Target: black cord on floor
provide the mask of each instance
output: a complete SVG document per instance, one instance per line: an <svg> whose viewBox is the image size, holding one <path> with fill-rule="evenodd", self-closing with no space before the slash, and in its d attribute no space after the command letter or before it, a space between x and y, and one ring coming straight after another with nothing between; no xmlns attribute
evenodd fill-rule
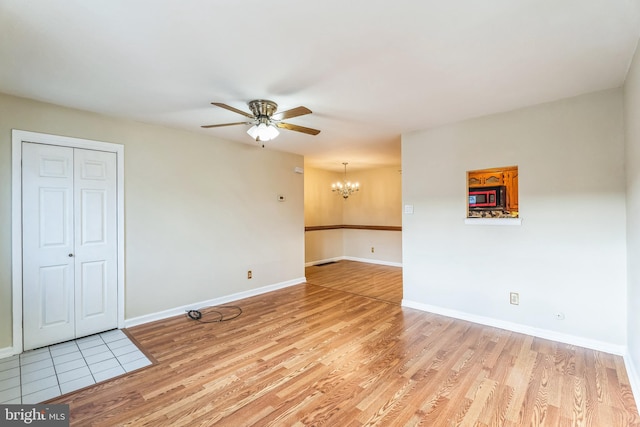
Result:
<svg viewBox="0 0 640 427"><path fill-rule="evenodd" d="M243 312L239 306L221 306L217 307L205 307L205 309L189 310L187 312L187 317L193 320L198 321L202 323L215 323L233 320L240 316ZM237 313L229 317L225 317L223 313L216 309L232 309L237 310ZM203 312L206 308L206 312L203 314L216 314L218 318L207 320L202 320Z"/></svg>

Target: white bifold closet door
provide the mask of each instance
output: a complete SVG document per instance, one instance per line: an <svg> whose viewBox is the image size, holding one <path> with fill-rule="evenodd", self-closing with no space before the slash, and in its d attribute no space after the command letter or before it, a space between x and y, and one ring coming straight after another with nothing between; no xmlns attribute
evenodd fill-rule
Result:
<svg viewBox="0 0 640 427"><path fill-rule="evenodd" d="M116 153L23 142L22 146L23 262L23 338L25 350L36 348L116 328L118 316L117 279L117 198Z"/></svg>

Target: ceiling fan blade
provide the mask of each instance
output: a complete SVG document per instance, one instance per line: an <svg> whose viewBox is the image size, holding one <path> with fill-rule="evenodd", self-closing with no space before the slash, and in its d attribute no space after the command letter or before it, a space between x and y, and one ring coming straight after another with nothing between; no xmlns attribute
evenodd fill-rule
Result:
<svg viewBox="0 0 640 427"><path fill-rule="evenodd" d="M240 125L247 124L251 124L248 122L236 122L232 123L218 124L210 125L206 125L200 126L203 128L211 128L229 126Z"/></svg>
<svg viewBox="0 0 640 427"><path fill-rule="evenodd" d="M248 118L254 119L253 118L255 117L251 114L222 103L218 103L212 102L211 104L219 107L242 115Z"/></svg>
<svg viewBox="0 0 640 427"><path fill-rule="evenodd" d="M300 106L292 109L277 113L272 115L272 119L277 120L282 120L286 119L300 116L312 113L313 112L304 106Z"/></svg>
<svg viewBox="0 0 640 427"><path fill-rule="evenodd" d="M320 133L320 130L310 128L292 124L280 122L275 124L278 128L282 128L290 130L304 133L312 135L316 135Z"/></svg>

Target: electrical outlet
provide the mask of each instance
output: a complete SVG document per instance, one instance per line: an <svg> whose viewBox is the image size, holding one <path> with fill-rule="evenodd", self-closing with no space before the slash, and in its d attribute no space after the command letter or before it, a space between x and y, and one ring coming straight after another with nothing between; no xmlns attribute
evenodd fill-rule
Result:
<svg viewBox="0 0 640 427"><path fill-rule="evenodd" d="M374 247L371 247L371 253L374 253L375 251Z"/></svg>
<svg viewBox="0 0 640 427"><path fill-rule="evenodd" d="M252 279L252 272L253 271L249 270L247 272L247 279Z"/></svg>
<svg viewBox="0 0 640 427"><path fill-rule="evenodd" d="M519 305L519 294L514 292L511 292L510 295L510 304L515 305Z"/></svg>

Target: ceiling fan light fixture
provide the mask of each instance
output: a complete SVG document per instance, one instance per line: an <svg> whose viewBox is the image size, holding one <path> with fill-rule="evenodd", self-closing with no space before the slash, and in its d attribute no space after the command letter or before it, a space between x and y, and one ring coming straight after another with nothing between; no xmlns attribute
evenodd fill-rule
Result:
<svg viewBox="0 0 640 427"><path fill-rule="evenodd" d="M257 140L258 138L258 127L257 125L253 125L252 127L247 130L247 135L248 133L250 137L251 136L252 139Z"/></svg>
<svg viewBox="0 0 640 427"><path fill-rule="evenodd" d="M254 140L259 141L269 141L275 139L279 135L279 131L277 129L272 123L268 123L262 122L257 125L253 125L247 132Z"/></svg>
<svg viewBox="0 0 640 427"><path fill-rule="evenodd" d="M259 136L262 141L267 141L275 139L279 134L279 132L275 126L271 123L267 124L263 123L258 126Z"/></svg>

